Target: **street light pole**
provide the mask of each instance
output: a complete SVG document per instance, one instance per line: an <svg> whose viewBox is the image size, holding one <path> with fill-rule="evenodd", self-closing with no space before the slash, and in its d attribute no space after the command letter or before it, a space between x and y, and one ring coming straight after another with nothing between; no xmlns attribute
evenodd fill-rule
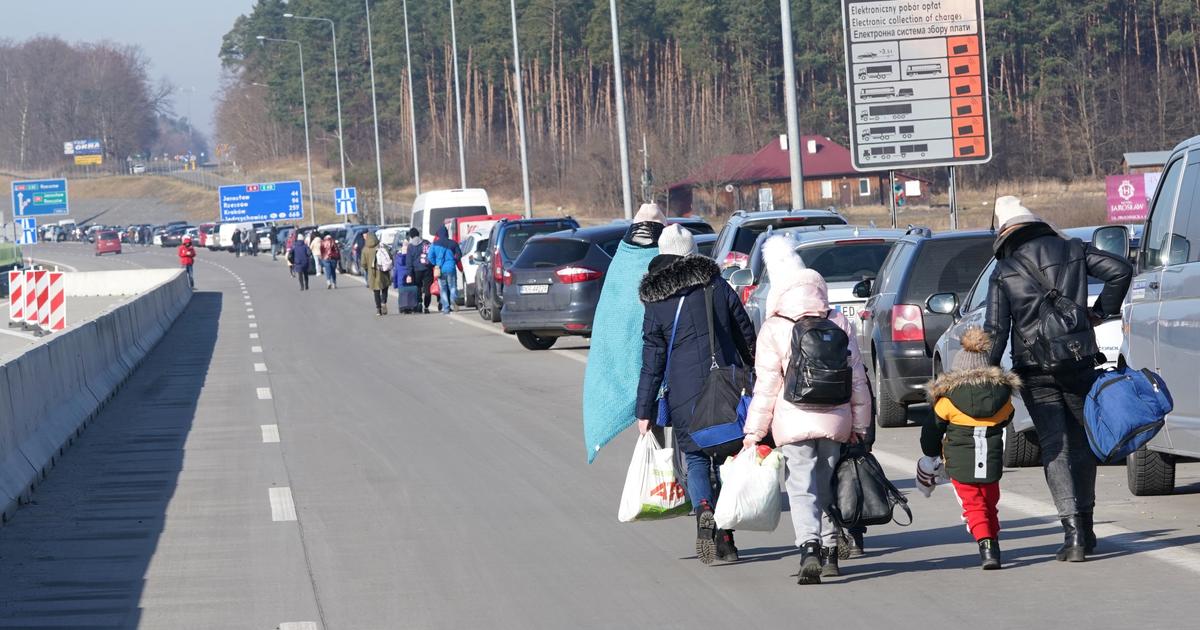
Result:
<svg viewBox="0 0 1200 630"><path fill-rule="evenodd" d="M805 205L801 154L802 149L799 127L795 76L792 26L790 0L780 0L781 23L784 61L785 103L787 119L788 150L791 186L791 201L793 209L803 209Z"/></svg>
<svg viewBox="0 0 1200 630"><path fill-rule="evenodd" d="M311 153L305 79L303 59L303 51L301 42L295 40L271 38L260 35L256 38L261 42L267 41L285 43L292 43L298 46L300 58L300 70L302 93L302 101L305 136L307 169L309 190L310 208L315 219L316 210L313 185Z"/></svg>
<svg viewBox="0 0 1200 630"><path fill-rule="evenodd" d="M382 168L381 157L381 151L379 137L379 127L376 92L372 40L370 20L370 0L363 0L366 14L366 20L370 78L372 104L374 124L374 134L377 174L379 220L381 225L385 224L384 215Z"/></svg>
<svg viewBox="0 0 1200 630"><path fill-rule="evenodd" d="M631 184L629 170L629 161L623 88L622 68L617 15L616 0L610 0L610 13L614 67L614 87L620 148L620 155L624 217L628 220L632 220L633 216Z"/></svg>
<svg viewBox="0 0 1200 630"><path fill-rule="evenodd" d="M517 21L515 6L515 0L510 0L510 9L512 25L514 64L514 81L517 99L518 115L519 145L521 164L525 218L532 218L532 203L529 178L526 139L525 116L523 98L523 88L520 64L520 57L518 40Z"/></svg>
<svg viewBox="0 0 1200 630"><path fill-rule="evenodd" d="M452 43L452 48L454 83L455 103L457 127L459 160L461 188L466 188L466 172L461 104L460 87L457 59L456 25L455 20L454 0L449 0Z"/></svg>
<svg viewBox="0 0 1200 630"><path fill-rule="evenodd" d="M415 110L415 100L413 86L412 70L407 7L407 0L402 2L404 22L406 59L408 82L408 99L411 135L415 195L421 195L418 149Z"/></svg>
<svg viewBox="0 0 1200 630"><path fill-rule="evenodd" d="M340 160L341 178L341 187L346 189L345 159L340 86L338 56L336 32L336 27L333 20L326 18L321 18L298 16L286 12L283 17L303 20L327 22L330 26L332 38L335 87Z"/></svg>

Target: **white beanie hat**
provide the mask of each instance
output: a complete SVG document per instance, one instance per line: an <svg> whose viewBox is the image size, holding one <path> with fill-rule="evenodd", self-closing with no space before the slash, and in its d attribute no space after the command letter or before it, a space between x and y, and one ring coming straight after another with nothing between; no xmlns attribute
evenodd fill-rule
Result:
<svg viewBox="0 0 1200 630"><path fill-rule="evenodd" d="M664 224L666 223L666 218L657 204L653 203L646 203L641 205L633 220L634 223L653 222Z"/></svg>
<svg viewBox="0 0 1200 630"><path fill-rule="evenodd" d="M996 200L994 213L997 231L1002 231L1008 227L1025 223L1041 222L1041 219L1024 206L1016 196L1003 196Z"/></svg>
<svg viewBox="0 0 1200 630"><path fill-rule="evenodd" d="M692 233L677 224L672 224L663 229L658 242L660 254L683 256L693 255L697 253L697 249Z"/></svg>

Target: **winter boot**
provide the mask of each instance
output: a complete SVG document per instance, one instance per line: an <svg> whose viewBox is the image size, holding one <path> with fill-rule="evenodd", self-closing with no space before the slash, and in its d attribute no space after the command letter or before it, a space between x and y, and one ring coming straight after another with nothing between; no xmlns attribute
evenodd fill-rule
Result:
<svg viewBox="0 0 1200 630"><path fill-rule="evenodd" d="M712 564L716 558L716 546L715 542L717 531L713 509L707 501L702 501L697 511L697 524L696 553L701 562L706 565Z"/></svg>
<svg viewBox="0 0 1200 630"><path fill-rule="evenodd" d="M722 529L717 531L715 543L716 558L723 562L735 562L739 560L738 549L736 548L733 536L733 530Z"/></svg>
<svg viewBox="0 0 1200 630"><path fill-rule="evenodd" d="M850 531L848 538L849 544L847 545L848 549L846 553L845 557L850 558L857 558L865 555L864 546L864 531Z"/></svg>
<svg viewBox="0 0 1200 630"><path fill-rule="evenodd" d="M822 547L820 551L821 577L836 577L840 575L839 563L839 546Z"/></svg>
<svg viewBox="0 0 1200 630"><path fill-rule="evenodd" d="M986 538L978 541L979 552L981 560L981 568L984 570L996 570L1001 568L1000 550L997 538Z"/></svg>
<svg viewBox="0 0 1200 630"><path fill-rule="evenodd" d="M805 543L801 548L801 560L797 583L802 585L807 584L817 584L821 583L821 546L819 542L814 540Z"/></svg>
<svg viewBox="0 0 1200 630"><path fill-rule="evenodd" d="M1084 512L1079 515L1080 519L1080 528L1083 530L1085 551L1088 555L1094 553L1097 545L1097 538L1094 532L1094 514L1091 512Z"/></svg>
<svg viewBox="0 0 1200 630"><path fill-rule="evenodd" d="M381 305L381 309L382 313L381 314L387 316L388 312L387 304L385 303Z"/></svg>
<svg viewBox="0 0 1200 630"><path fill-rule="evenodd" d="M1056 552L1056 559L1061 562L1082 562L1086 560L1086 544L1080 516L1078 514L1060 519L1064 530L1064 545Z"/></svg>

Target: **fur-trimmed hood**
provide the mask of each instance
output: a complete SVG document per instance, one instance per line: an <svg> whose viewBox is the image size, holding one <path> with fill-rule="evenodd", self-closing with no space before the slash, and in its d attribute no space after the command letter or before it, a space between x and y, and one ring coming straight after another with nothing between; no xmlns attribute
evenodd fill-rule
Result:
<svg viewBox="0 0 1200 630"><path fill-rule="evenodd" d="M639 296L642 301L647 303L664 301L684 290L694 287L707 285L715 276L719 276L720 270L716 262L704 256L694 255L676 259L662 266L657 266L652 263L650 269L642 279L639 286Z"/></svg>
<svg viewBox="0 0 1200 630"><path fill-rule="evenodd" d="M946 372L926 385L927 396L932 404L939 398L947 396L952 391L963 386L986 387L1000 386L1007 387L1011 395L1016 395L1021 387L1020 378L1013 372L1004 370L998 367L987 367L989 368Z"/></svg>

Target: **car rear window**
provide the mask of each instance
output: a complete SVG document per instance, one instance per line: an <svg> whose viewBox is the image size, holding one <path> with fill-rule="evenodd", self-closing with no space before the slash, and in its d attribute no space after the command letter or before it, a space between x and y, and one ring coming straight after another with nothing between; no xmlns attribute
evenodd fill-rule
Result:
<svg viewBox="0 0 1200 630"><path fill-rule="evenodd" d="M993 255L991 237L976 238L936 239L927 241L913 260L912 269L904 299L909 302L926 300L930 295L947 292L955 293L961 301Z"/></svg>
<svg viewBox="0 0 1200 630"><path fill-rule="evenodd" d="M534 268L557 267L580 260L586 256L590 247L590 243L571 239L539 239L528 243L521 252L514 265L523 268Z"/></svg>
<svg viewBox="0 0 1200 630"><path fill-rule="evenodd" d="M542 223L514 226L505 230L501 246L505 257L510 260L518 257L529 239L535 235L549 233L571 228L573 225L565 223L553 222L555 223Z"/></svg>
<svg viewBox="0 0 1200 630"><path fill-rule="evenodd" d="M101 232L99 236L100 240L118 240L119 238L117 233L113 232Z"/></svg>
<svg viewBox="0 0 1200 630"><path fill-rule="evenodd" d="M733 251L749 255L752 251L757 238L769 228L780 229L786 227L795 227L829 225L845 225L844 219L834 214L827 217L810 217L798 216L748 222L739 227L732 246Z"/></svg>
<svg viewBox="0 0 1200 630"><path fill-rule="evenodd" d="M842 241L804 248L797 251L807 267L816 270L828 282L845 282L862 280L868 277L876 277L893 244L889 242L850 242Z"/></svg>
<svg viewBox="0 0 1200 630"><path fill-rule="evenodd" d="M446 221L458 217L485 215L489 214L487 208L483 206L462 206L460 207L441 207L428 209L430 230L436 235L439 228L444 225Z"/></svg>

